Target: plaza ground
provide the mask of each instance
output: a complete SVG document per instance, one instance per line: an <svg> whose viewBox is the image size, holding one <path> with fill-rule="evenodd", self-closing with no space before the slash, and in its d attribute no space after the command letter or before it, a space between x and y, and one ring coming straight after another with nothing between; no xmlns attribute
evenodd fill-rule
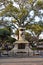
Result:
<svg viewBox="0 0 43 65"><path fill-rule="evenodd" d="M34 58L36 57L32 58L15 58L11 57L13 58L9 57L11 58L0 58L0 65L43 65L43 58L39 58L41 57L38 58Z"/></svg>

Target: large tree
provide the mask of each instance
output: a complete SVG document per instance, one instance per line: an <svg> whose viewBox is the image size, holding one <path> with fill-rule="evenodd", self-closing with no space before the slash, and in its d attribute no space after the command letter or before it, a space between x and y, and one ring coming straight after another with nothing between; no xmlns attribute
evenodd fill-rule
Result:
<svg viewBox="0 0 43 65"><path fill-rule="evenodd" d="M17 29L22 26L23 27L27 28L26 29L31 31L31 32L33 36L35 32L36 35L38 36L43 30L43 23L42 16L43 18L43 13L39 12L42 10L43 10L43 1L41 0L16 0L12 1L8 0L0 0L0 3L4 3L0 5L0 6L4 5L4 8L0 9L1 10L0 14L0 18L2 15L2 20L1 18L3 25L4 25L8 24L6 25L9 26L9 22L7 21L5 21L5 23L3 22L5 17L13 17L10 23L12 24L10 25L11 27L14 26L14 30L16 28ZM36 21L35 22L35 18L39 18L41 20ZM15 1L16 5L19 5L15 7L14 5L13 5ZM32 11L32 15L30 14ZM7 22L8 23L6 23L6 22ZM34 33L33 33L33 32L34 32Z"/></svg>

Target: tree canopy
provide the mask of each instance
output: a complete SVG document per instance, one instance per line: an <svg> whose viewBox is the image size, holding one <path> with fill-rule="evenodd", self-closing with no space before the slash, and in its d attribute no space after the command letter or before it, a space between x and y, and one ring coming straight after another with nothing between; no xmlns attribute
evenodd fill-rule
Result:
<svg viewBox="0 0 43 65"><path fill-rule="evenodd" d="M39 36L40 34L43 30L43 1L41 0L12 0L14 1L10 0L12 1L8 0L0 0L0 4L1 2L0 7L1 7L0 12L0 17L2 17L0 21L0 23L6 26L11 26L11 30L13 27L15 30L15 27L17 31L20 26L27 28L26 29L26 30L30 30L33 35L34 35L35 32L35 35ZM7 16L9 18L5 20L4 20ZM8 19L11 18L11 20ZM15 5L16 3L16 7ZM2 8L2 6L3 6L3 7ZM33 34L33 32L34 32L34 33Z"/></svg>

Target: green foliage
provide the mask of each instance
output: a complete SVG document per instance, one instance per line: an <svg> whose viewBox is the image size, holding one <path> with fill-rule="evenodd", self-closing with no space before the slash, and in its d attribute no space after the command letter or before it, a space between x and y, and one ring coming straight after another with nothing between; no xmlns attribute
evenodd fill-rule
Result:
<svg viewBox="0 0 43 65"><path fill-rule="evenodd" d="M28 0L28 3L31 4L33 3L33 0Z"/></svg>
<svg viewBox="0 0 43 65"><path fill-rule="evenodd" d="M10 35L10 31L8 29L4 28L2 29L0 29L0 36L9 35Z"/></svg>
<svg viewBox="0 0 43 65"><path fill-rule="evenodd" d="M35 10L35 15L34 16L33 19L30 19L30 21L27 21L27 22L30 22L33 21L33 19L34 19L35 15L38 15L39 16L38 11L40 11L38 10L38 6L41 8L41 7L43 7L43 1L42 0L39 0L37 1L36 6L32 6L32 5L34 5L34 3L36 2L35 0L33 1L33 0L28 0L26 1L26 0L21 0L21 3L20 3L20 0L13 0L16 1L19 4L19 8L17 8L15 6L13 6L13 3L11 3L11 1L9 2L9 4L7 3L8 5L1 11L0 16L3 16L5 15L10 17L14 17L14 20L12 20L12 23L16 23L16 22L19 23L17 25L19 27L19 26L22 26L23 23L23 26L25 26L24 23L28 15L29 16L28 14L29 14L29 11L31 11L31 10ZM36 35L39 35L41 33L41 31L43 31L43 27L38 24L31 24L29 23L26 25L26 29L30 29L35 32ZM29 10L29 8L27 10L26 5L27 7L30 7L30 10ZM18 32L15 33L18 34ZM25 5L23 3L25 3ZM6 1L6 2L8 2ZM28 5L28 6L27 5ZM38 5L38 6L37 6ZM32 7L31 7L32 6ZM36 6L37 6L37 7Z"/></svg>
<svg viewBox="0 0 43 65"><path fill-rule="evenodd" d="M0 29L0 46L1 44L0 49L0 53L2 49L3 50L7 50L8 51L12 49L13 47L13 42L15 42L17 40L15 39L10 36L11 34L10 29L8 28L2 28L4 29ZM10 44L9 45L9 43L10 43Z"/></svg>
<svg viewBox="0 0 43 65"><path fill-rule="evenodd" d="M23 7L23 9L22 7L18 16L19 21L20 19L20 21L22 25L22 21L23 23L28 14L28 10L27 12L26 8Z"/></svg>
<svg viewBox="0 0 43 65"><path fill-rule="evenodd" d="M9 35L7 39L4 43L4 47L2 47L2 50L4 50L8 51L12 49L14 47L13 42L15 42L17 40L11 37Z"/></svg>
<svg viewBox="0 0 43 65"><path fill-rule="evenodd" d="M38 36L41 32L42 30L43 32L43 27L42 27L38 24L34 24L36 25L32 25L31 27L33 31L37 34L38 32Z"/></svg>
<svg viewBox="0 0 43 65"><path fill-rule="evenodd" d="M40 7L38 8L42 8L43 10L43 1L42 0L38 0L37 3L37 5Z"/></svg>
<svg viewBox="0 0 43 65"><path fill-rule="evenodd" d="M43 26L38 24L29 24L31 25L28 25L27 24L26 29L29 29L35 32L36 35L39 35L43 30Z"/></svg>
<svg viewBox="0 0 43 65"><path fill-rule="evenodd" d="M16 39L9 36L8 37L7 42L8 42L12 43L16 41Z"/></svg>
<svg viewBox="0 0 43 65"><path fill-rule="evenodd" d="M8 38L9 35L10 37L11 33L7 28L2 28L4 29L0 29L0 41L1 39L0 43L2 43L2 45L5 43Z"/></svg>
<svg viewBox="0 0 43 65"><path fill-rule="evenodd" d="M28 41L30 41L31 37L32 37L31 34L30 34L26 32L25 35L25 39Z"/></svg>
<svg viewBox="0 0 43 65"><path fill-rule="evenodd" d="M9 12L9 13L13 13L11 12L15 13L19 12L19 8L18 10L17 8L12 5L14 4L9 3L11 4L8 4L4 10L0 13L0 16L2 16ZM9 15L9 14L8 13L8 15Z"/></svg>

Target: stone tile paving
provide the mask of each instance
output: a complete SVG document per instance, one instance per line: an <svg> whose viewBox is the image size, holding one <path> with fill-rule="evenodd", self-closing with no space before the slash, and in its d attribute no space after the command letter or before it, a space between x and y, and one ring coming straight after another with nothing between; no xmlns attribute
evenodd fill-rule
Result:
<svg viewBox="0 0 43 65"><path fill-rule="evenodd" d="M0 65L43 65L43 63L1 63Z"/></svg>
<svg viewBox="0 0 43 65"><path fill-rule="evenodd" d="M0 57L0 65L43 65L43 58L3 58L1 59Z"/></svg>

